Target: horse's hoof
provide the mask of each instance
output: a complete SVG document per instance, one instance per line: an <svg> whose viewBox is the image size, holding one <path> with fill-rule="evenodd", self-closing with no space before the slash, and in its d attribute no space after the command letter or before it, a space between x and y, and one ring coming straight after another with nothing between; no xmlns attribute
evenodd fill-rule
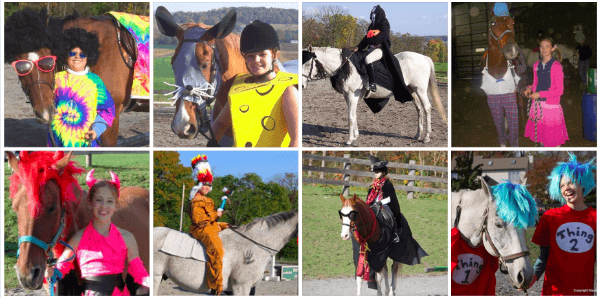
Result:
<svg viewBox="0 0 600 298"><path fill-rule="evenodd" d="M424 138L423 141L423 143L430 143L431 141L431 139L429 138Z"/></svg>

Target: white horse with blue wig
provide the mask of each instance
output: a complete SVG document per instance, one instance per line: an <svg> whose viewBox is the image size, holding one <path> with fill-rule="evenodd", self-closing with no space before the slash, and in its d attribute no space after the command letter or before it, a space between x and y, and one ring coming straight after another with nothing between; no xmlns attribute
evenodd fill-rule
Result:
<svg viewBox="0 0 600 298"><path fill-rule="evenodd" d="M490 187L484 178L480 177L482 189L474 190L463 190L452 193L452 221L454 226L458 228L462 238L473 248L478 247L483 244L488 253L499 258L502 263L507 267L511 282L518 288L527 289L533 276L533 268L531 264L525 238L525 228L534 226L537 218L537 210L535 202L527 190L524 184L513 184L509 182Z"/></svg>

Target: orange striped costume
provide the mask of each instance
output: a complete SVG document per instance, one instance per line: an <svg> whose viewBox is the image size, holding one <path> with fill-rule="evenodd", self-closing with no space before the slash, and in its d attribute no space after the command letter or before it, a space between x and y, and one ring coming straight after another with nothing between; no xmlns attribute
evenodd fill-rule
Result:
<svg viewBox="0 0 600 298"><path fill-rule="evenodd" d="M200 241L204 244L209 259L206 278L209 289L215 290L218 296L223 290L223 278L222 274L224 250L222 242L218 234L220 231L229 227L228 223L217 222L218 218L217 212L214 203L211 198L203 196L198 192L191 201L191 216L192 224L190 230L191 235Z"/></svg>

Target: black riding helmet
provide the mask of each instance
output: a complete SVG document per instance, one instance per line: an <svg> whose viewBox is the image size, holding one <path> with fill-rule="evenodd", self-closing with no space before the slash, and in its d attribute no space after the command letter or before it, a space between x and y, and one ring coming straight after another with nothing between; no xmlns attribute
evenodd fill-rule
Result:
<svg viewBox="0 0 600 298"><path fill-rule="evenodd" d="M255 21L248 25L244 28L241 34L240 43L240 49L242 53L248 53L257 52L274 48L278 49L279 51L280 47L276 31L272 26L259 20L255 20Z"/></svg>

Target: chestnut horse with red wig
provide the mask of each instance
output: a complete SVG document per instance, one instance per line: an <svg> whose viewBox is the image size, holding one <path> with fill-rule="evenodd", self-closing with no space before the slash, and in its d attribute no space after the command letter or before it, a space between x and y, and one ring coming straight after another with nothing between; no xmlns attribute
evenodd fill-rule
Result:
<svg viewBox="0 0 600 298"><path fill-rule="evenodd" d="M229 91L237 74L248 72L244 59L240 51L240 39L238 35L230 34L235 27L236 19L236 13L233 9L217 24L211 27L200 23L188 23L180 26L175 23L172 16L168 10L161 6L156 10L155 17L160 32L166 36L177 37L178 44L171 61L177 89L173 92L176 108L175 114L171 124L171 129L179 138L188 139L194 139L200 131L204 134L210 129L211 122L207 118L215 120L227 102ZM212 116L205 110L216 99ZM230 127L225 134L232 137L232 132Z"/></svg>
<svg viewBox="0 0 600 298"><path fill-rule="evenodd" d="M74 162L70 161L71 153L42 151L29 153L22 150L18 159L12 152L6 152L9 164L13 171L10 181L10 192L12 207L18 218L19 250L17 262L15 267L18 280L23 287L30 289L38 289L42 287L46 268L52 259L61 255L65 247L60 241L66 241L77 231L86 227L93 217L90 205L75 176L83 173L84 169L77 167ZM111 219L115 225L126 229L134 235L138 245L139 255L149 272L149 191L139 187L122 187L118 201L118 208ZM80 295L76 292L68 292L75 287L71 286L59 287L59 294ZM66 281L66 277L61 282Z"/></svg>

